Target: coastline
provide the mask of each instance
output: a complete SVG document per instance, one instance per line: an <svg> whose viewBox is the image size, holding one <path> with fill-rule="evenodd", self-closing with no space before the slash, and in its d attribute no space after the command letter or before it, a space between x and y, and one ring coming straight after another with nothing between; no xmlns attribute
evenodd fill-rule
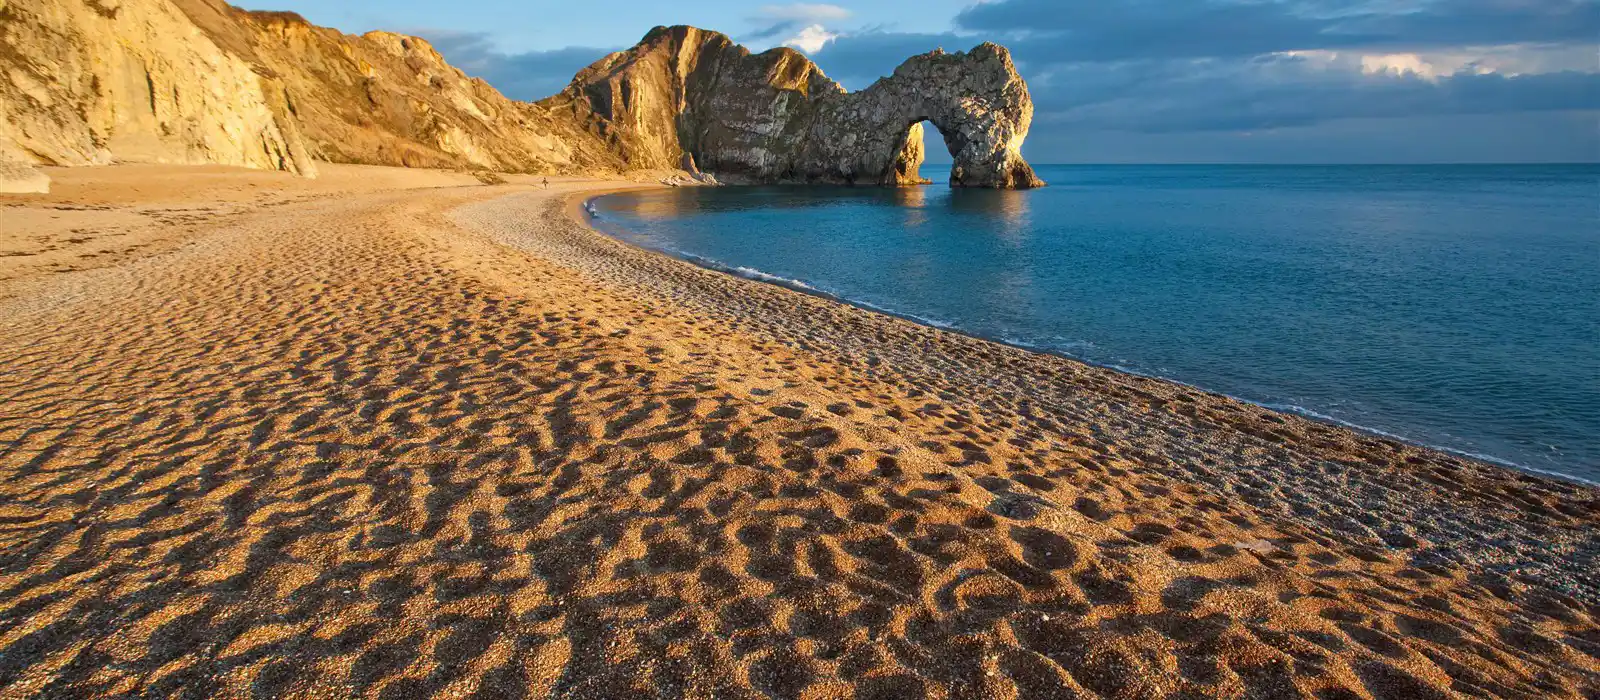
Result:
<svg viewBox="0 0 1600 700"><path fill-rule="evenodd" d="M571 194L562 211L571 225L559 250L543 246L536 252L635 292L669 278L669 285L704 284L712 299L746 301L752 313L678 295L673 298L742 328L766 332L771 342L783 343L796 329L762 327L762 314L802 327L800 348L813 353L827 353L840 364L852 365L863 346L850 337L871 336L885 325L916 339L898 346L928 348L949 345L944 354L969 355L985 361L981 370L912 352L886 362L865 352L878 373L908 367L954 379L965 389L1009 384L1001 394L1013 400L1024 395L1038 404L1060 406L1060 396L1088 390L1105 394L1095 402L1100 408L1127 401L1167 410L1163 418L1202 424L1196 435L1216 439L1223 452L1235 456L1238 470L1290 455L1295 472L1267 474L1281 485L1264 498L1255 482L1263 475L1244 476L1200 467L1188 470L1172 464L1155 470L1185 474L1185 479L1217 486L1231 496L1247 495L1259 503L1277 503L1279 512L1308 526L1352 530L1362 539L1383 546L1384 536L1372 527L1350 527L1361 520L1402 526L1397 541L1441 535L1438 549L1473 548L1472 538L1438 532L1424 522L1466 504L1490 506L1477 514L1508 525L1524 516L1490 493L1528 486L1582 504L1575 510L1593 515L1600 491L1581 481L1520 470L1243 401L1173 381L1149 377L929 325L812 292L724 273L671 255L618 240L587 224L582 203L615 190L608 189ZM1353 497L1369 498L1357 508L1305 517L1286 505L1298 500L1314 501L1321 506ZM1584 598L1597 601L1600 583L1575 573L1559 574L1548 579L1587 587ZM1582 561L1595 561L1600 543L1588 537ZM1550 542L1537 535L1526 540L1527 551L1545 550ZM1421 501L1437 499L1432 515L1417 519ZM1448 470L1451 489L1443 492L1433 470ZM833 334L806 319L826 318L831 327L850 329ZM1324 462L1346 470L1330 480ZM1125 404L1118 407L1137 415L1149 411ZM1289 489L1315 491L1315 496L1289 495ZM1002 371L1026 378L1002 381ZM1522 564L1503 563L1504 568L1522 570ZM597 258L622 250L612 261Z"/></svg>
<svg viewBox="0 0 1600 700"><path fill-rule="evenodd" d="M1394 441L1417 448L1439 452L1500 468L1588 487L1600 487L1599 481L1559 471L1531 466L1500 457L1450 447L1345 420L1297 405L1259 401L1218 391L1178 379L1142 371L1124 366L1099 362L1061 350L968 330L955 323L925 317L852 299L811 285L803 281L776 276L761 270L741 267L685 252L636 244L614 236L592 223L585 213L598 199L629 189L575 195L583 201L569 216L600 234L636 249L673 258L716 272L774 286L940 330L1037 354L1048 355L1102 369L1181 386L1197 391L1259 407L1286 416L1290 415L1381 439Z"/></svg>
<svg viewBox="0 0 1600 700"><path fill-rule="evenodd" d="M1596 562L1600 491L1379 439L1182 386L999 344L699 267L604 236L577 217L585 197L638 183L566 180L485 186L450 176L398 173L402 186L346 190L330 167L316 197L257 196L249 186L291 187L254 174L184 211L207 210L175 242L108 257L86 250L78 269L0 281L0 591L0 691L15 697L150 695L829 697L1275 696L1440 697L1456 693L1580 697L1600 683ZM43 250L77 234L75 217L141 217L148 190L121 200L66 194L7 206L55 223L16 240ZM125 237L138 242L172 216L168 207ZM192 171L172 167L163 180L183 191Z"/></svg>

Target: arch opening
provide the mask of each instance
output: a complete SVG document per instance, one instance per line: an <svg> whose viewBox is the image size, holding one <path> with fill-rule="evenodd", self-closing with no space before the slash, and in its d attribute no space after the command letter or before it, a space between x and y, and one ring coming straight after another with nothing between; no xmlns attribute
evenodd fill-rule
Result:
<svg viewBox="0 0 1600 700"><path fill-rule="evenodd" d="M922 128L924 144L924 165L933 168L941 169L948 172L954 167L956 151L945 133L931 120L925 119L919 123Z"/></svg>
<svg viewBox="0 0 1600 700"><path fill-rule="evenodd" d="M955 151L942 131L927 116L910 119L902 136L898 154L887 184L902 185L923 185L932 184L932 180L921 175L921 166L926 165L942 168L954 168Z"/></svg>
<svg viewBox="0 0 1600 700"><path fill-rule="evenodd" d="M969 187L1023 189L1044 186L1044 182L1037 177L1030 166L1021 157L1013 143L1008 143L1002 148L972 142L963 120L974 115L936 116L917 116L907 120L896 145L892 166L882 171L878 181L884 185L903 186L931 184L931 180L922 176L921 168L924 164L948 168L948 184L952 187ZM949 129L941 128L936 120L954 125Z"/></svg>

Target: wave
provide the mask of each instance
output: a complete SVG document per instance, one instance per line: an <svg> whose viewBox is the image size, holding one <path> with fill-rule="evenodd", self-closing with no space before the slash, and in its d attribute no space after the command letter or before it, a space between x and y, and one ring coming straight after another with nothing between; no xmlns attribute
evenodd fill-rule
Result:
<svg viewBox="0 0 1600 700"><path fill-rule="evenodd" d="M835 294L833 296L844 302L854 305L863 307L889 315L912 321L944 330L963 330L957 323L914 314L892 308Z"/></svg>
<svg viewBox="0 0 1600 700"><path fill-rule="evenodd" d="M773 275L757 269L743 266L737 266L719 265L728 271L748 279L778 284L787 287L797 287L803 289L817 291L815 287L801 280Z"/></svg>

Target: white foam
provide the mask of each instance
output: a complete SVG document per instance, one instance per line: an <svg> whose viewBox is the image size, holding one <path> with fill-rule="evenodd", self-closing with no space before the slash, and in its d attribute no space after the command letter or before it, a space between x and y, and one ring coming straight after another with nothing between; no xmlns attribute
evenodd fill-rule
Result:
<svg viewBox="0 0 1600 700"><path fill-rule="evenodd" d="M839 295L831 295L845 302L894 316L910 320L926 325L945 330L959 330L960 328L957 323L909 313L892 308L865 301L852 299Z"/></svg>
<svg viewBox="0 0 1600 700"><path fill-rule="evenodd" d="M717 266L745 278L778 284L787 287L796 287L807 290L816 290L815 287L801 280L774 275L758 269L742 266L733 266L717 263Z"/></svg>

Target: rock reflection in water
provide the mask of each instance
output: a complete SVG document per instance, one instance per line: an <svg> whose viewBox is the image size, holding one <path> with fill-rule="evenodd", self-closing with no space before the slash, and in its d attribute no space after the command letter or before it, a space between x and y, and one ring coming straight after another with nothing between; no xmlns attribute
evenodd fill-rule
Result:
<svg viewBox="0 0 1600 700"><path fill-rule="evenodd" d="M958 212L991 215L1005 222L1009 226L1015 226L1024 223L1029 212L1028 192L1013 190L984 190L973 188L954 188L949 192L949 207Z"/></svg>
<svg viewBox="0 0 1600 700"><path fill-rule="evenodd" d="M911 209L946 207L960 213L988 215L1009 223L1024 221L1029 213L1029 191L968 188L949 188L933 186L884 187L781 186L769 187L682 188L630 193L625 200L627 216L651 220L674 219L702 214L770 209L798 209L836 206L851 203L887 205ZM614 208L625 201L619 198L602 199L602 212L608 200Z"/></svg>
<svg viewBox="0 0 1600 700"><path fill-rule="evenodd" d="M929 216L926 210L927 204L927 193L924 186L907 186L893 189L895 204L905 211L904 224L909 229L920 227L928 222Z"/></svg>

